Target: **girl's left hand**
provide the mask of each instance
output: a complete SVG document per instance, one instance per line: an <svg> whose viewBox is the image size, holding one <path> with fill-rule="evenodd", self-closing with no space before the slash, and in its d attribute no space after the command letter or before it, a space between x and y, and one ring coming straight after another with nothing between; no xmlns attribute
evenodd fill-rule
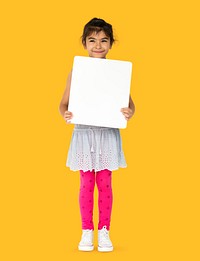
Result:
<svg viewBox="0 0 200 261"><path fill-rule="evenodd" d="M133 115L133 110L127 107L128 108L122 108L121 110L122 114L126 117L125 118L127 121L130 120L130 119Z"/></svg>

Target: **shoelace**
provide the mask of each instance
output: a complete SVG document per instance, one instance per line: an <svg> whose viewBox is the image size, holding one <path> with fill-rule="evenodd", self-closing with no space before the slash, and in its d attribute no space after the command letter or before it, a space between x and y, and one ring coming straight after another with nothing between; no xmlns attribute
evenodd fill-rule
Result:
<svg viewBox="0 0 200 261"><path fill-rule="evenodd" d="M101 241L104 243L110 243L109 233L107 229L106 230L106 226L104 226L100 233L101 233Z"/></svg>

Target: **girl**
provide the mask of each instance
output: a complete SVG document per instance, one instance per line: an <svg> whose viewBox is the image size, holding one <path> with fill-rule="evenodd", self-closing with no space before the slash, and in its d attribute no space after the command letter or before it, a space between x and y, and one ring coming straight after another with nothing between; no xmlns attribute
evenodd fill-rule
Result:
<svg viewBox="0 0 200 261"><path fill-rule="evenodd" d="M93 240L93 233L94 229L93 218L93 196L95 184L97 184L98 192L98 205L99 211L98 234L98 251L104 252L113 251L113 246L109 236L110 223L113 197L111 179L112 181L112 171L117 169L120 167L126 167L126 164L122 147L119 129L113 128L100 127L83 125L76 124L74 128L73 134L70 146L66 165L73 171L80 170L80 184L79 201L82 224L82 235L81 240L78 246L78 249L84 251L91 251L94 249ZM89 57L100 58L106 58L106 56L115 41L113 35L112 25L101 19L93 18L84 27L82 38L82 43L85 49L87 50ZM67 85L62 99L60 103L59 110L65 121L69 123L73 116L72 112L68 112L68 104L70 91L71 75L73 73L70 73L67 80ZM127 121L133 116L135 109L134 104L130 96L128 108L122 108L121 111Z"/></svg>

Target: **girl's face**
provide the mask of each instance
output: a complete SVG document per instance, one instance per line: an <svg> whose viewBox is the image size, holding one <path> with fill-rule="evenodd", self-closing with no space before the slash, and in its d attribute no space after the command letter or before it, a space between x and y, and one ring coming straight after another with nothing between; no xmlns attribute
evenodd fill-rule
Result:
<svg viewBox="0 0 200 261"><path fill-rule="evenodd" d="M109 49L111 49L110 39L109 37L105 35L104 31L100 31L99 33L94 32L90 35L86 37L86 42L84 46L85 49L87 50L90 57L99 58L106 58L107 52L108 54Z"/></svg>

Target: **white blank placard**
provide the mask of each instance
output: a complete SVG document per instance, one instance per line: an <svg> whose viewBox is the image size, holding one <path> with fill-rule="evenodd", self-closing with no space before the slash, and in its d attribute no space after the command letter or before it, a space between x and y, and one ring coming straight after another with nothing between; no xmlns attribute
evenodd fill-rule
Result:
<svg viewBox="0 0 200 261"><path fill-rule="evenodd" d="M70 123L78 124L118 128L126 128L127 122L121 112L121 108L128 107L129 101L132 67L132 63L128 61L123 61L107 59L78 56L75 56L73 66L68 110L73 113L73 117Z"/></svg>

